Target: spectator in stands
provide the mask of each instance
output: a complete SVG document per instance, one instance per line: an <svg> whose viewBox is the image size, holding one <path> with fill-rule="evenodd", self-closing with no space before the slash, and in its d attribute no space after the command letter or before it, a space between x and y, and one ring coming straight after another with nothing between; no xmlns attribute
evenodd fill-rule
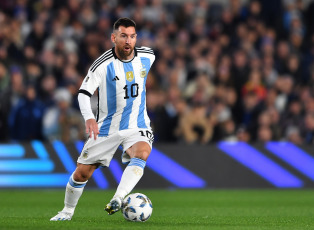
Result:
<svg viewBox="0 0 314 230"><path fill-rule="evenodd" d="M223 55L220 60L218 64L218 65L215 78L214 77L213 81L215 85L220 85L220 84L231 87L234 87L234 79L230 76L232 76L231 71L231 60L229 56L227 55Z"/></svg>
<svg viewBox="0 0 314 230"><path fill-rule="evenodd" d="M26 82L24 75L21 68L18 66L15 65L11 67L10 72L10 81L11 79L10 89L8 89L9 96L8 100L10 100L12 105L12 106L16 106L19 100L19 99L23 97L25 88L24 85Z"/></svg>
<svg viewBox="0 0 314 230"><path fill-rule="evenodd" d="M178 136L185 142L189 144L207 144L211 140L213 133L213 127L211 119L208 115L206 110L206 106L200 102L194 102L189 110L185 111L180 118L177 132Z"/></svg>
<svg viewBox="0 0 314 230"><path fill-rule="evenodd" d="M294 93L294 87L293 89L294 83L292 77L288 75L281 75L283 76L279 76L275 83L275 87L278 92L278 95L276 99L276 107L279 112L282 113L286 107L287 104L289 100L295 96Z"/></svg>
<svg viewBox="0 0 314 230"><path fill-rule="evenodd" d="M304 143L302 136L301 138L300 128L296 126L288 126L286 130L285 139L287 141L289 141L297 145L300 145Z"/></svg>
<svg viewBox="0 0 314 230"><path fill-rule="evenodd" d="M49 107L54 105L54 94L57 87L57 85L56 78L51 74L47 74L40 79L39 82L38 96L43 103L44 103L46 107Z"/></svg>
<svg viewBox="0 0 314 230"><path fill-rule="evenodd" d="M289 42L284 40L280 40L277 45L274 57L275 59L275 67L279 74L284 74L286 68L286 64L291 51L290 47Z"/></svg>
<svg viewBox="0 0 314 230"><path fill-rule="evenodd" d="M56 140L61 140L66 143L72 142L76 140L85 140L85 133L84 122L80 113L76 110L71 107L72 96L69 91L64 88L60 88L56 90L54 97L56 102L55 106L48 108L44 115L43 120L43 133L46 139L51 141Z"/></svg>
<svg viewBox="0 0 314 230"><path fill-rule="evenodd" d="M246 126L240 126L236 131L236 136L237 140L236 138L237 141L246 142L250 142L251 140L251 135L249 131L244 127Z"/></svg>
<svg viewBox="0 0 314 230"><path fill-rule="evenodd" d="M9 87L9 73L6 66L5 67L4 63L0 62L0 93L2 92Z"/></svg>
<svg viewBox="0 0 314 230"><path fill-rule="evenodd" d="M246 127L247 131L251 133L250 138L253 142L256 138L257 124L257 120L262 108L258 97L255 92L250 91L244 96L243 100L243 104L241 106L241 110L237 112L240 113L242 119L240 124Z"/></svg>
<svg viewBox="0 0 314 230"><path fill-rule="evenodd" d="M263 77L263 81L265 85L266 88L272 88L276 81L278 77L278 72L275 68L274 66L275 64L273 56L264 56L263 60L262 61L262 69L260 70L262 73Z"/></svg>
<svg viewBox="0 0 314 230"><path fill-rule="evenodd" d="M185 102L181 98L181 94L180 89L175 86L173 86L168 89L166 102L159 106L156 110L155 120L153 120L154 134L156 140L162 142L176 142L178 138L176 128L178 127L180 116L185 112L186 106Z"/></svg>
<svg viewBox="0 0 314 230"><path fill-rule="evenodd" d="M236 127L234 121L230 118L222 122L221 122L218 124L214 134L215 138L213 141L217 141L221 140L228 141L237 141L236 131Z"/></svg>
<svg viewBox="0 0 314 230"><path fill-rule="evenodd" d="M313 112L309 112L305 115L304 120L304 124L303 131L304 141L307 144L313 144L314 142L314 114Z"/></svg>
<svg viewBox="0 0 314 230"><path fill-rule="evenodd" d="M25 47L29 47L33 48L35 52L41 51L43 48L45 42L49 34L47 30L45 28L45 22L41 20L35 20L32 24L32 28L30 32L25 39L25 44L24 42Z"/></svg>
<svg viewBox="0 0 314 230"><path fill-rule="evenodd" d="M266 96L266 90L263 84L262 83L262 76L260 71L254 70L252 71L251 71L249 75L249 79L244 85L242 88L242 96L245 97L245 95L249 92L253 92L257 95L258 99L260 102L264 100Z"/></svg>
<svg viewBox="0 0 314 230"><path fill-rule="evenodd" d="M302 127L303 121L303 117L302 104L297 98L293 98L289 103L286 110L285 111L282 115L281 121L280 124L282 128L283 132L287 133L286 134L286 136L290 136L288 134L297 132L296 131L296 129L290 127ZM299 136L300 134L298 130ZM291 129L290 131L288 130Z"/></svg>
<svg viewBox="0 0 314 230"><path fill-rule="evenodd" d="M233 60L233 65L231 71L231 76L234 80L235 85L234 85L238 96L239 99L241 95L241 91L244 85L248 80L249 76L249 68L248 64L247 55L244 50L239 49L234 53Z"/></svg>
<svg viewBox="0 0 314 230"><path fill-rule="evenodd" d="M304 84L305 78L302 72L301 65L300 61L301 63L300 57L299 57L295 54L291 54L288 58L286 64L285 74L292 76L293 80L296 85L299 85Z"/></svg>
<svg viewBox="0 0 314 230"><path fill-rule="evenodd" d="M36 139L37 140L43 140L42 129L42 122L44 111L44 106L37 98L36 91L34 85L28 85L25 90L25 94L23 96L11 110L9 120L10 131L11 135L11 139L17 141L28 141Z"/></svg>
<svg viewBox="0 0 314 230"><path fill-rule="evenodd" d="M202 104L206 104L213 95L215 92L215 88L210 80L208 75L205 73L200 73L196 78L196 79L191 81L187 84L185 89L183 93L184 99L185 97L187 101L197 101L197 102Z"/></svg>
<svg viewBox="0 0 314 230"><path fill-rule="evenodd" d="M265 143L272 140L273 137L271 128L267 126L262 126L258 128L257 133L257 142L264 143Z"/></svg>
<svg viewBox="0 0 314 230"><path fill-rule="evenodd" d="M274 140L278 141L282 138L284 134L281 126L280 125L280 114L278 110L274 107L270 107L272 108L268 108L267 111L270 115L270 122L271 120L270 126L272 133L272 140Z"/></svg>

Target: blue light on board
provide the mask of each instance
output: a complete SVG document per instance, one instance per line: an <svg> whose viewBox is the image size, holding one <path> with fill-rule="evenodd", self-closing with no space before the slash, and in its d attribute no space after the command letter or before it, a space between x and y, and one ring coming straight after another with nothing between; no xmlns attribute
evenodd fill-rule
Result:
<svg viewBox="0 0 314 230"><path fill-rule="evenodd" d="M0 172L52 172L54 169L54 165L52 161L48 160L27 159L22 159L24 160L0 160Z"/></svg>
<svg viewBox="0 0 314 230"><path fill-rule="evenodd" d="M71 174L25 174L21 175L7 174L5 175L0 175L0 187L65 187Z"/></svg>
<svg viewBox="0 0 314 230"><path fill-rule="evenodd" d="M76 169L76 166L71 157L68 151L62 142L57 140L52 142L53 146L56 152L63 164L67 171L71 173Z"/></svg>
<svg viewBox="0 0 314 230"><path fill-rule="evenodd" d="M295 176L277 164L249 145L243 142L219 142L217 146L221 150L225 153L244 165L268 181L277 187L285 188L292 187L298 188L303 186L303 182Z"/></svg>
<svg viewBox="0 0 314 230"><path fill-rule="evenodd" d="M75 146L79 154L80 154L84 146L84 142L82 141L76 141L75 144Z"/></svg>
<svg viewBox="0 0 314 230"><path fill-rule="evenodd" d="M29 187L38 186L42 187L59 186L62 181L60 178L64 179L66 175L62 174L46 174L51 173L54 169L54 163L49 159L49 155L44 146L40 141L32 141L31 143L33 148L39 159L25 159L3 160L0 161L0 171L7 173L19 173L24 172L31 173L29 172L44 173L42 174L8 174L0 175L0 187ZM15 145L8 145L4 147L12 148L12 152L15 157L19 156L19 158L24 157L25 149L21 146ZM23 150L19 149L20 148L23 148ZM64 182L62 185L64 186ZM18 149L20 150L16 151Z"/></svg>
<svg viewBox="0 0 314 230"><path fill-rule="evenodd" d="M0 157L2 158L6 157L11 158L19 158L24 156L25 152L24 147L22 145L18 144L1 144L0 147Z"/></svg>
<svg viewBox="0 0 314 230"><path fill-rule="evenodd" d="M310 178L310 179L314 181L314 158L293 144L288 142L268 142L266 145L266 149L267 149L272 153L286 162L291 165L299 171Z"/></svg>
<svg viewBox="0 0 314 230"><path fill-rule="evenodd" d="M146 165L155 172L163 177L170 182L177 186L181 188L202 188L206 186L206 181L196 175L187 169L180 165L170 158L163 153L154 148L153 148L149 157Z"/></svg>
<svg viewBox="0 0 314 230"><path fill-rule="evenodd" d="M116 159L112 159L110 163L110 164L109 168L117 183L121 183L120 182L123 172L123 170L119 163Z"/></svg>
<svg viewBox="0 0 314 230"><path fill-rule="evenodd" d="M23 145L15 144L0 144L0 187L64 187L67 183L69 178L76 167L76 163L73 159L64 143L59 141L51 142L65 169L65 173L54 173L55 166L53 161L50 158L50 154L43 143L39 141L31 141L31 145L37 155L36 159L27 158ZM299 188L304 186L303 181L272 160L256 149L245 143L239 142L221 142L216 145L220 150L260 176L273 185L280 188ZM168 181L175 186L181 188L202 188L206 187L206 181L176 162L165 154L158 150L153 148L146 165L148 169L153 171ZM284 161L314 181L314 158L296 146L291 143L285 142L269 142L265 144L265 149ZM123 168L118 160L112 159L109 169L115 181L119 183L123 172ZM110 186L103 171L96 169L92 177L99 188L105 189ZM75 144L78 154L83 147L84 142L78 140Z"/></svg>
<svg viewBox="0 0 314 230"><path fill-rule="evenodd" d="M35 151L35 152L40 159L49 159L49 154L44 146L42 142L35 140L36 141L32 141L31 144L33 148Z"/></svg>

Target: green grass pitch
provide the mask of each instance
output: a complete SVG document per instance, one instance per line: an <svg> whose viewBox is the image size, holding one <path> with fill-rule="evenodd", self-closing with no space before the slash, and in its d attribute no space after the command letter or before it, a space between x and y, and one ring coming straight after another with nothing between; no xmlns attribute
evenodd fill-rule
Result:
<svg viewBox="0 0 314 230"><path fill-rule="evenodd" d="M81 198L72 221L62 222L52 222L48 220L63 208L64 190L0 190L0 230L47 229L54 229L58 230L67 229L149 229L209 229L228 229L232 230L261 229L286 229L297 230L314 229L314 190L172 190L134 190L134 192L141 192L147 195L152 201L154 209L152 216L148 221L143 223L129 222L125 220L120 212L109 216L102 210L113 194L114 190L90 190L86 189Z"/></svg>

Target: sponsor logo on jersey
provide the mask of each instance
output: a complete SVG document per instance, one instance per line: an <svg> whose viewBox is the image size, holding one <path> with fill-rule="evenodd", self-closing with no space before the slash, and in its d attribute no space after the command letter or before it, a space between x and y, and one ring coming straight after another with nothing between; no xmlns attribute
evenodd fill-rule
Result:
<svg viewBox="0 0 314 230"><path fill-rule="evenodd" d="M119 80L118 76L115 76L114 80L113 78L112 81L116 81Z"/></svg>
<svg viewBox="0 0 314 230"><path fill-rule="evenodd" d="M134 78L133 71L128 71L130 72L126 72L126 79L130 82L132 82Z"/></svg>
<svg viewBox="0 0 314 230"><path fill-rule="evenodd" d="M89 78L88 76L85 81L86 82L88 82Z"/></svg>

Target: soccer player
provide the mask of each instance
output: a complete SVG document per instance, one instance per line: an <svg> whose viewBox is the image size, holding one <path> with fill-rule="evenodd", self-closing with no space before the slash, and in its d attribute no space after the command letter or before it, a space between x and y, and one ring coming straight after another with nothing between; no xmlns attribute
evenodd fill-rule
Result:
<svg viewBox="0 0 314 230"><path fill-rule="evenodd" d="M66 186L64 204L64 208L55 216L50 219L52 221L71 220L79 199L88 180L92 175L95 169L99 167L108 167L113 156L120 145L123 147L122 162L128 164L123 173L121 180L113 197L104 209L111 215L120 210L123 198L129 194L142 177L146 161L151 151L153 139L153 135L150 125L150 121L146 109L146 89L145 85L148 73L155 59L152 49L145 47L139 48L135 47L137 36L135 22L127 18L120 18L113 24L113 32L111 35L111 40L114 44L113 48L107 51L92 64L80 88L78 97L81 113L85 120L86 130L89 136L77 161L77 167L71 176ZM98 112L96 118L92 112L90 98L97 88L98 92Z"/></svg>

